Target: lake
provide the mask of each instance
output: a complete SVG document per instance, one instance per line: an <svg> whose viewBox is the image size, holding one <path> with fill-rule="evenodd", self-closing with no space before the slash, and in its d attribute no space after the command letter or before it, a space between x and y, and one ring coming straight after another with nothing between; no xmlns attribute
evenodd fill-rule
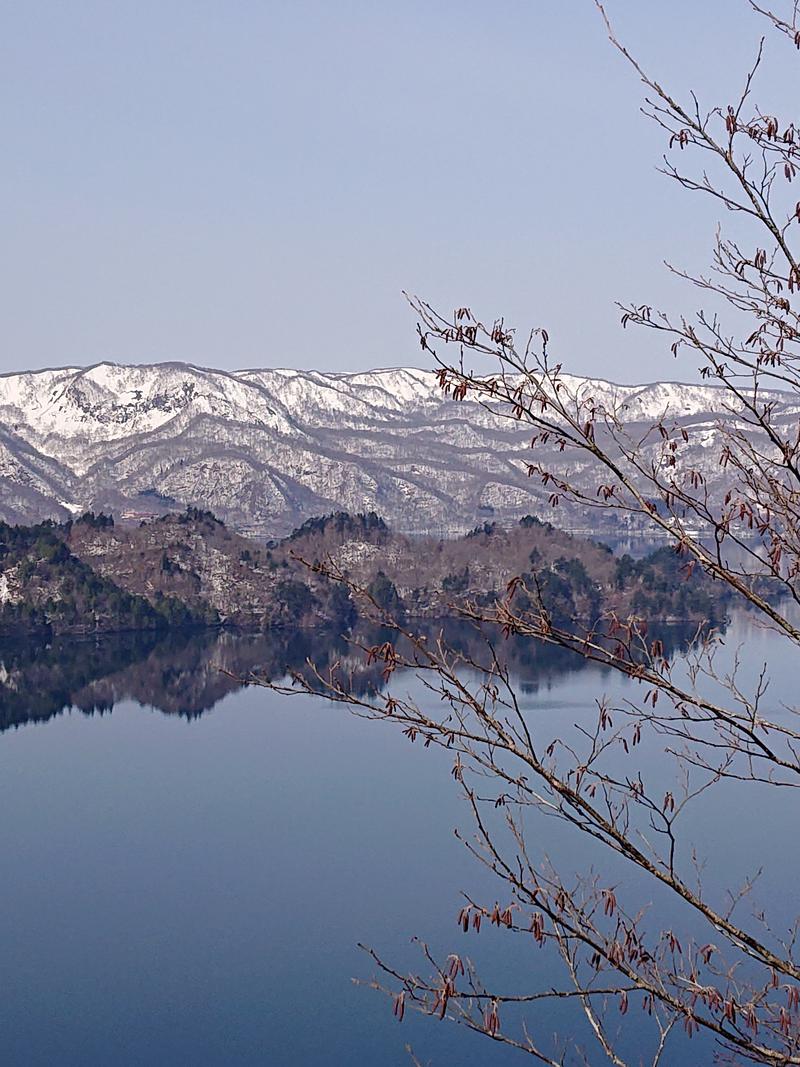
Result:
<svg viewBox="0 0 800 1067"><path fill-rule="evenodd" d="M515 1062L520 1056L451 1025L407 1015L399 1026L385 997L350 981L375 973L357 942L373 945L384 957L411 969L420 959L411 935L423 936L439 951L465 950L456 922L463 889L493 900L497 886L454 837L453 828L470 826L445 754L413 745L388 724L366 722L319 698L282 696L259 687L242 688L231 676L260 670L274 677L333 639L312 636L270 638L208 633L169 636L129 635L95 641L63 640L47 645L6 643L0 650L0 844L3 884L0 946L3 974L0 1020L4 1063L26 1065L282 1065L409 1064L408 1042L422 1063L471 1065ZM602 691L619 696L632 684L558 655L532 650L511 661L531 723L579 720ZM544 965L536 955L516 955L494 930L476 948L487 971L527 979ZM709 822L697 826L697 841L713 857L730 847L723 825L731 798L724 792L708 803ZM777 639L737 617L725 638L730 649L745 641L753 666L776 651ZM738 814L737 840L741 855L757 861L769 799L761 817L749 806ZM542 840L580 868L583 848L552 826L542 828ZM793 903L798 861L790 854L778 880L766 888ZM779 648L775 698L792 692L791 657ZM665 1063L687 1062L678 1044ZM560 1016L551 1010L542 1025L554 1029ZM606 1062L591 1048L591 1063Z"/></svg>

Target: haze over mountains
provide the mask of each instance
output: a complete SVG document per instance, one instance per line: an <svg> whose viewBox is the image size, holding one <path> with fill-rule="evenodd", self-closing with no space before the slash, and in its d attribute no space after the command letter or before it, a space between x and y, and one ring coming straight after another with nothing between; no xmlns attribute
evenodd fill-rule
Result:
<svg viewBox="0 0 800 1067"><path fill-rule="evenodd" d="M494 415L472 401L456 402L442 395L433 370L391 369L355 374L308 372L280 369L227 372L174 363L130 367L104 363L88 368L51 370L0 376L0 519L27 524L49 517L63 520L90 509L133 520L191 506L210 509L237 531L261 537L282 536L311 516L339 510L378 512L397 531L455 535L488 520L514 522L527 513L551 517L545 489L526 473L531 458L529 429ZM626 423L643 425L665 414L681 419L691 436L685 458L705 471L711 482L718 476L718 457L713 445L719 418L728 418L716 387L665 383L623 387L599 380L569 378L570 386L608 405L624 404ZM797 405L788 396L780 402L782 417L797 419Z"/></svg>

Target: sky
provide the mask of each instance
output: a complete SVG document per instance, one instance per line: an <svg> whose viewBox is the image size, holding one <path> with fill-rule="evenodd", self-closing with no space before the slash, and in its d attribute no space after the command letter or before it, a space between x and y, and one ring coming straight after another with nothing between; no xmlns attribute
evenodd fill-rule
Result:
<svg viewBox="0 0 800 1067"><path fill-rule="evenodd" d="M706 264L719 213L714 204L681 191L657 172L664 139L639 112L643 86L609 43L590 0L74 0L0 0L0 226L0 372L107 361L139 363L175 359L220 368L279 366L343 371L425 363L403 289L447 310L467 304L483 319L549 329L552 353L571 371L628 382L688 377L659 338L620 329L616 299L693 310L698 297L669 279L663 260L698 269ZM606 0L618 32L654 75L678 92L694 89L710 104L728 103L754 53L761 23L741 0ZM785 90L786 75L768 72L763 93ZM787 48L776 36L768 55L786 59Z"/></svg>

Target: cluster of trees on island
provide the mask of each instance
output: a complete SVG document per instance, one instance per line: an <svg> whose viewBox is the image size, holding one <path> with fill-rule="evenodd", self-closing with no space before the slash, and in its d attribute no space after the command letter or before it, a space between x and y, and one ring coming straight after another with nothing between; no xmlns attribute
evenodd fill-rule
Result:
<svg viewBox="0 0 800 1067"><path fill-rule="evenodd" d="M196 625L206 620L197 617L179 600L156 592L152 598L131 594L98 573L69 550L66 541L73 525L71 521L61 525L48 521L33 527L10 526L0 522L0 576L5 576L5 595L0 606L0 634L15 636L28 632L92 632L100 630L145 630ZM77 521L98 530L113 528L113 518L89 512ZM13 575L17 596L9 588L8 575Z"/></svg>
<svg viewBox="0 0 800 1067"><path fill-rule="evenodd" d="M108 515L89 513L74 521L18 528L0 524L0 632L90 632L230 625L251 629L333 627L344 633L352 628L363 606L358 595L326 572L329 564L341 567L345 576L364 588L364 600L401 619L447 617L471 604L485 610L502 599L509 579L517 579L516 605L523 611L539 601L555 620L582 619L591 624L608 615L646 614L651 621L690 620L716 626L724 621L730 591L699 570L690 575L671 549L661 549L640 560L615 556L603 546L561 533L550 524L526 515L514 529L486 523L461 539L442 541L396 536L376 513L352 516L342 512L310 520L282 541L262 545L235 535L209 512L192 508L131 528L121 527Z"/></svg>

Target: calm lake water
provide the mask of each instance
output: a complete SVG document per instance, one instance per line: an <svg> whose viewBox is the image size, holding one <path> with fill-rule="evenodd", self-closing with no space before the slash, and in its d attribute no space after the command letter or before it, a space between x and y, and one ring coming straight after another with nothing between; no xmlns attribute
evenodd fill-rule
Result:
<svg viewBox="0 0 800 1067"><path fill-rule="evenodd" d="M218 667L240 674L258 667L274 675L320 646L321 638L285 640L203 634L159 641L147 636L0 647L0 846L3 886L0 925L2 1063L26 1065L295 1065L408 1065L407 1042L424 1064L472 1065L516 1062L519 1056L458 1028L411 1015L398 1026L384 997L350 982L375 972L356 944L364 941L401 966L416 967L419 953L409 940L417 934L445 953L465 949L455 922L463 889L492 901L497 887L456 840L452 829L470 825L444 754L412 745L389 725L365 722L320 699L282 697L258 687L241 688ZM585 717L600 692L623 697L630 684L564 659L530 651L513 661L525 708L534 726ZM707 803L707 822L696 825L696 843L711 856L729 853L734 834L743 872L764 847L764 818L772 799L749 794L730 829L731 794L722 789ZM491 931L474 949L484 969L527 987L542 979L543 957L508 954L507 942ZM794 690L791 657L743 617L728 631L728 648L745 642L751 669L778 650L775 701ZM566 840L563 826L542 828L542 841L578 868L587 862L583 843ZM778 879L764 890L794 905L798 861L789 854ZM696 1042L692 1060L678 1044L664 1063L708 1062ZM538 1017L545 1034L559 1026L557 1012ZM590 1063L605 1062L590 1045Z"/></svg>

